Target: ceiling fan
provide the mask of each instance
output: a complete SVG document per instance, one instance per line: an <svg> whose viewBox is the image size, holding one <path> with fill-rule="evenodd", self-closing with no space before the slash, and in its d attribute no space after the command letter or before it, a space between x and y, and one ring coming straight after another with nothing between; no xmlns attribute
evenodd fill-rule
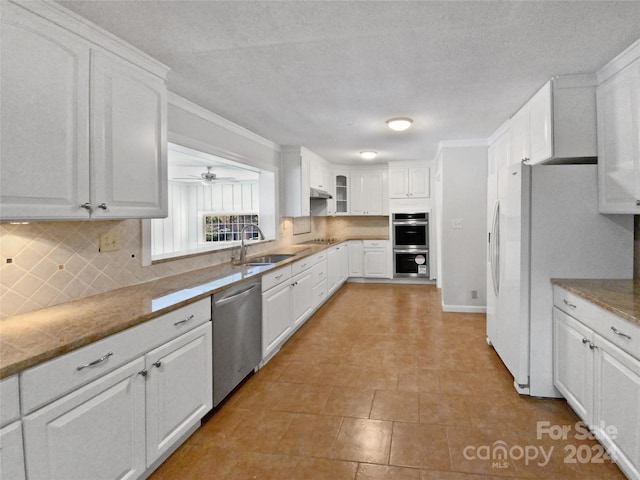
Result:
<svg viewBox="0 0 640 480"><path fill-rule="evenodd" d="M207 166L207 172L203 173L199 175L191 175L187 177L174 177L173 180L178 180L199 181L205 185L212 185L217 182L221 181L232 182L238 182L234 177L219 177L214 173L210 170L214 167Z"/></svg>

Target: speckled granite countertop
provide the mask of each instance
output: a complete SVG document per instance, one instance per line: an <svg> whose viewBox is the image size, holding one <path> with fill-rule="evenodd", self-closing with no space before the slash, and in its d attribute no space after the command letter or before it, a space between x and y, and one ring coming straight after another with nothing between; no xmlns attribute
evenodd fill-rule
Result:
<svg viewBox="0 0 640 480"><path fill-rule="evenodd" d="M275 265L263 266L236 266L229 264L217 265L115 290L0 320L0 378L6 377L171 311L250 278L281 267L326 249L330 245L293 245L265 253L295 253L293 257ZM364 239L387 240L381 237Z"/></svg>
<svg viewBox="0 0 640 480"><path fill-rule="evenodd" d="M551 279L552 283L601 307L617 315L622 318L640 326L640 281L636 280L610 279Z"/></svg>

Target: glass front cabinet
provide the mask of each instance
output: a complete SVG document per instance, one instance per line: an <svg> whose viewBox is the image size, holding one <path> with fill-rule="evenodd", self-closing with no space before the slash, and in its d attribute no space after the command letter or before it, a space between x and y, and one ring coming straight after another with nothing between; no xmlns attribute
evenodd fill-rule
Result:
<svg viewBox="0 0 640 480"><path fill-rule="evenodd" d="M347 173L336 172L334 176L335 182L335 215L349 215L349 174Z"/></svg>

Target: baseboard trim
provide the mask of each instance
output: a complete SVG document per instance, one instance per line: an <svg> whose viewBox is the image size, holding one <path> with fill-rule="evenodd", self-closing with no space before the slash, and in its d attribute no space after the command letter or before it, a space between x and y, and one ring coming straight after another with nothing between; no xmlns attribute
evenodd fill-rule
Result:
<svg viewBox="0 0 640 480"><path fill-rule="evenodd" d="M486 313L486 306L476 306L454 305L448 305L442 304L442 310L445 312L468 313Z"/></svg>

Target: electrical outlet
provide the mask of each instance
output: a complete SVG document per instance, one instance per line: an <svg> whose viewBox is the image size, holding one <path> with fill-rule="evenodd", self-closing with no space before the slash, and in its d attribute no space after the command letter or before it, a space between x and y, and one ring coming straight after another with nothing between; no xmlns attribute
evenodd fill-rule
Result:
<svg viewBox="0 0 640 480"><path fill-rule="evenodd" d="M452 222L452 228L455 229L461 229L463 228L463 224L462 219L453 219Z"/></svg>
<svg viewBox="0 0 640 480"><path fill-rule="evenodd" d="M119 235L114 232L108 232L100 235L100 241L99 252L106 252L117 251L121 249Z"/></svg>
<svg viewBox="0 0 640 480"><path fill-rule="evenodd" d="M471 298L473 299L477 299L478 297L478 291L476 290L471 290Z"/></svg>

